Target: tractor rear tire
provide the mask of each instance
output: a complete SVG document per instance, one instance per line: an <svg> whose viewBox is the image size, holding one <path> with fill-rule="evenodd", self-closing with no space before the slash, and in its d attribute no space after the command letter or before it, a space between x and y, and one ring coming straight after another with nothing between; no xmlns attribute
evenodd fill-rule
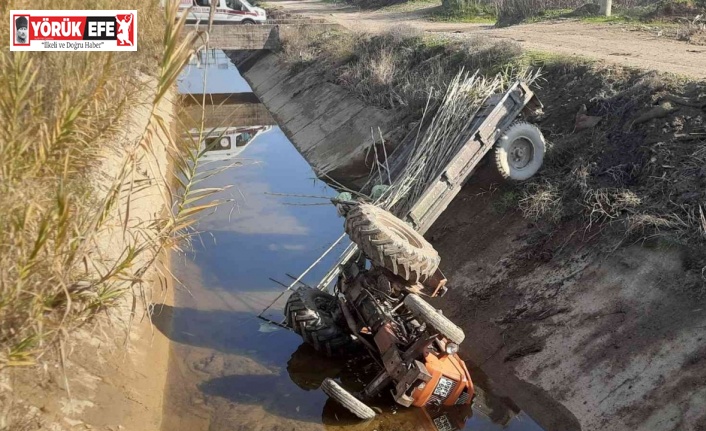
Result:
<svg viewBox="0 0 706 431"><path fill-rule="evenodd" d="M404 303L407 308L413 315L433 328L437 332L451 341L460 345L466 337L462 329L456 325L416 294L409 294L404 298Z"/></svg>
<svg viewBox="0 0 706 431"><path fill-rule="evenodd" d="M545 139L537 126L526 122L518 121L511 125L497 142L495 148L495 158L498 171L505 179L517 181L527 180L538 172L542 165L546 147Z"/></svg>
<svg viewBox="0 0 706 431"><path fill-rule="evenodd" d="M321 385L323 392L359 418L365 420L373 419L376 415L374 410L373 410L344 389L333 380L327 377Z"/></svg>
<svg viewBox="0 0 706 431"><path fill-rule="evenodd" d="M424 237L407 224L387 211L370 204L359 204L347 213L345 225L345 231L353 242L358 245L363 252L372 262L413 283L423 282L434 274L440 262L439 254Z"/></svg>
<svg viewBox="0 0 706 431"><path fill-rule="evenodd" d="M353 339L340 323L342 316L337 299L329 293L307 287L301 287L291 294L287 301L284 312L286 317L287 325L302 337L304 341L312 346L316 350L329 356L334 356L346 353L350 350L353 344Z"/></svg>

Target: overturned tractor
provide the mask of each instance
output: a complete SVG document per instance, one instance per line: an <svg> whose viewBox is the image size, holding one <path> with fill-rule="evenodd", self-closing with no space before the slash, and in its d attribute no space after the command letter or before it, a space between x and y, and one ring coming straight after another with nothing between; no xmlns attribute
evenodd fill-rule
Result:
<svg viewBox="0 0 706 431"><path fill-rule="evenodd" d="M346 207L346 232L361 251L357 259L351 260L339 275L333 294L306 287L298 289L288 299L285 309L287 324L318 351L327 355L343 354L362 344L383 369L357 398L329 378L320 386L324 392L362 419L371 418L376 414L360 400L372 397L391 386L395 401L404 406L430 406L470 404L474 393L472 381L464 362L457 356L458 349L465 336L461 329L422 299L421 294L432 296L443 291L443 281L436 278L440 258L435 250L421 235L395 216L370 204L357 204Z"/></svg>
<svg viewBox="0 0 706 431"><path fill-rule="evenodd" d="M401 218L373 204L351 200L351 194L333 200L345 218L345 230L354 244L318 285L318 289L300 288L290 296L285 307L286 324L317 350L328 355L344 354L357 346L364 346L380 366L381 371L357 397L329 378L320 385L323 391L360 418L369 419L376 414L363 401L390 387L396 402L404 406L469 406L474 396L474 388L467 368L457 353L464 336L462 330L422 298L440 296L446 292L446 279L438 268L441 258L422 235L448 206L486 154L495 147L495 164L503 178L522 182L534 175L542 165L545 148L544 137L537 127L516 118L529 116L542 107L526 83L518 81L504 93L487 97L462 128L443 139L433 133L421 139L435 144L400 147L388 163L387 185L375 185L370 189L371 201L382 203ZM324 291L335 281L333 294ZM428 162L430 152L436 155L433 163ZM375 197L381 186L388 190Z"/></svg>

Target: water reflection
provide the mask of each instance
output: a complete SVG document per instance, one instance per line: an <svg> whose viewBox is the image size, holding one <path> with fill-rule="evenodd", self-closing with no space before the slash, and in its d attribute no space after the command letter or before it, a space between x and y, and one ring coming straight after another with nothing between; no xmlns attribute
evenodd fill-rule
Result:
<svg viewBox="0 0 706 431"><path fill-rule="evenodd" d="M257 126L253 127L216 127L203 132L193 128L190 133L193 139L197 140L201 139L199 146L199 152L203 152L202 160L207 162L232 160L239 156L245 149L247 145L254 141L258 136L271 130L273 126Z"/></svg>

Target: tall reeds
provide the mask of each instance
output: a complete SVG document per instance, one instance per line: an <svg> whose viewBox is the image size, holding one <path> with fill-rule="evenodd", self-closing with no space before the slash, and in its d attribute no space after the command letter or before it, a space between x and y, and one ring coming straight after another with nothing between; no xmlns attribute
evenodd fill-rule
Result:
<svg viewBox="0 0 706 431"><path fill-rule="evenodd" d="M31 364L73 328L132 295L132 311L127 322L134 318L140 298L147 309L145 288L149 272L165 248L176 247L192 233L191 228L199 213L216 205L218 201L202 202L218 190L198 188L199 139L183 139L184 134L170 124L169 95L181 70L198 48L199 34L185 31L185 19L177 19L177 1L162 9L159 0L100 0L90 6L96 9L138 9L138 53L69 52L10 53L4 37L0 61L0 160L0 308L0 367ZM85 2L77 0L33 1L17 0L0 7L6 18L10 9L85 9ZM130 214L147 190L156 190L164 211L138 221ZM154 163L164 153L173 171L167 171L163 163ZM112 172L107 179L101 171L109 158ZM9 19L0 21L0 32L8 34ZM124 139L126 129L133 131L131 140Z"/></svg>

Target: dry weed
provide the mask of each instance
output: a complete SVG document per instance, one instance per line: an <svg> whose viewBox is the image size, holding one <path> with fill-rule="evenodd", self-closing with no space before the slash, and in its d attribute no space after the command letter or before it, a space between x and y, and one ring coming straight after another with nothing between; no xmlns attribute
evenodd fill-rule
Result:
<svg viewBox="0 0 706 431"><path fill-rule="evenodd" d="M284 44L284 57L292 66L293 72L298 73L305 67L319 70L321 74L349 89L366 102L383 108L403 110L418 118L422 115L431 97L431 106L438 106L448 85L460 68L470 71L480 70L483 75L496 75L521 55L520 45L503 42L494 42L487 38L468 41L454 41L425 36L419 31L407 26L395 26L384 34L371 36L330 31L315 33L301 33L298 41ZM507 76L514 76L516 71L511 70Z"/></svg>
<svg viewBox="0 0 706 431"><path fill-rule="evenodd" d="M554 222L560 221L562 214L562 201L559 192L555 186L549 183L534 184L529 190L525 191L519 202L519 206L522 212L524 217L535 221L545 219Z"/></svg>
<svg viewBox="0 0 706 431"><path fill-rule="evenodd" d="M383 49L377 53L374 57L370 59L370 69L371 79L374 84L386 86L392 84L394 78L396 73L396 66L393 52L389 49Z"/></svg>
<svg viewBox="0 0 706 431"><path fill-rule="evenodd" d="M685 222L675 215L660 216L649 214L635 214L627 217L627 234L637 234L651 236L667 231L671 231L686 227Z"/></svg>
<svg viewBox="0 0 706 431"><path fill-rule="evenodd" d="M583 203L587 208L589 221L588 226L590 227L595 223L603 223L615 220L622 216L626 211L629 212L637 207L641 202L640 198L635 195L635 193L629 190L613 189L590 189L584 195Z"/></svg>
<svg viewBox="0 0 706 431"><path fill-rule="evenodd" d="M698 38L697 44L706 44L706 14L701 14L691 19L683 19L681 24L676 32L676 38L679 40L689 42L695 42Z"/></svg>

